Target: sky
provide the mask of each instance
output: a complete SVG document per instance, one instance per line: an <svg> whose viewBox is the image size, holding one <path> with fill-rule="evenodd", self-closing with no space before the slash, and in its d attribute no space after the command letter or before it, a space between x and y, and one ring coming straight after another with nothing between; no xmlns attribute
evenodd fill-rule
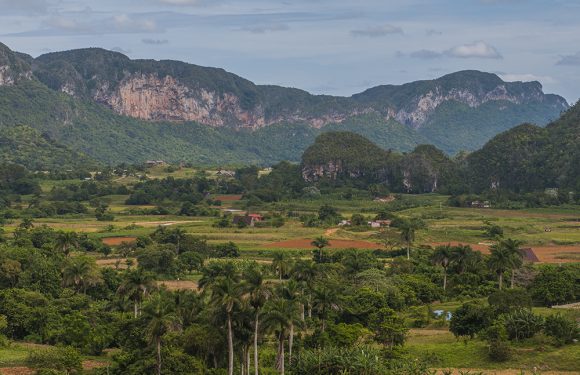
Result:
<svg viewBox="0 0 580 375"><path fill-rule="evenodd" d="M580 0L215 0L0 0L0 41L14 50L37 56L49 52L89 47L100 47L121 52L132 58L181 60L198 65L220 67L259 84L273 84L303 89L315 94L350 95L381 84L397 84L424 79L432 79L458 70L473 69L495 73L507 81L541 81L545 92L563 95L571 104L580 99Z"/></svg>

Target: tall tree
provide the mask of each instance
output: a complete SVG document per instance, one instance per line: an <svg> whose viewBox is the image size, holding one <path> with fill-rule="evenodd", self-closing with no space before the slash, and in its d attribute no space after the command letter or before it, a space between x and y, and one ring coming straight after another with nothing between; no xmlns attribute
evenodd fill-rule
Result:
<svg viewBox="0 0 580 375"><path fill-rule="evenodd" d="M515 270L521 268L523 264L523 253L521 249L520 249L523 242L509 238L500 241L499 245L503 247L512 254L513 261L512 259L511 279L510 288L514 288L515 280Z"/></svg>
<svg viewBox="0 0 580 375"><path fill-rule="evenodd" d="M273 254L272 263L272 267L274 271L278 274L280 281L286 276L292 265L292 261L287 253L281 252L277 252Z"/></svg>
<svg viewBox="0 0 580 375"><path fill-rule="evenodd" d="M140 313L140 306L145 297L153 291L156 287L154 275L150 273L146 272L141 269L139 269L132 271L128 271L120 285L117 291L118 294L134 301L134 317L137 318Z"/></svg>
<svg viewBox="0 0 580 375"><path fill-rule="evenodd" d="M234 367L234 342L232 322L235 310L242 302L243 290L243 286L232 278L226 277L219 277L209 286L211 295L210 304L216 308L224 310L226 315L227 338L228 352L228 375L233 375Z"/></svg>
<svg viewBox="0 0 580 375"><path fill-rule="evenodd" d="M319 249L319 262L323 263L323 249L328 246L330 244L328 239L322 236L320 236L316 238L311 242L311 245Z"/></svg>
<svg viewBox="0 0 580 375"><path fill-rule="evenodd" d="M271 296L272 294L271 290L264 282L263 274L256 268L252 268L244 275L245 285L245 289L248 294L248 300L254 311L254 332L253 336L254 362L254 369L255 375L259 375L259 366L258 343L260 328L260 316L264 305Z"/></svg>
<svg viewBox="0 0 580 375"><path fill-rule="evenodd" d="M339 297L336 290L326 286L322 286L314 290L314 308L318 313L321 320L321 331L325 333L326 325L326 320L330 311L334 310L336 311L340 309L339 301Z"/></svg>
<svg viewBox="0 0 580 375"><path fill-rule="evenodd" d="M285 341L291 326L296 322L298 310L297 309L297 304L293 301L281 298L278 298L270 301L269 300L263 322L265 326L275 332L278 338L278 347L276 359L276 367L282 375L285 373Z"/></svg>
<svg viewBox="0 0 580 375"><path fill-rule="evenodd" d="M314 262L307 260L299 260L295 263L291 272L292 274L292 278L301 284L304 300L301 304L301 317L304 322L305 318L305 304L308 304L308 315L310 319L312 316L312 289L313 283L317 275L317 266Z"/></svg>
<svg viewBox="0 0 580 375"><path fill-rule="evenodd" d="M67 260L63 269L63 284L66 286L73 286L76 292L81 292L86 293L86 288L89 286L95 285L101 282L102 280L99 270L94 258L86 256L79 256Z"/></svg>
<svg viewBox="0 0 580 375"><path fill-rule="evenodd" d="M488 262L490 269L491 269L498 274L499 282L499 289L501 290L503 286L503 278L505 273L509 271L514 269L515 265L515 260L512 252L508 249L500 244L496 244L491 247L490 251L491 253Z"/></svg>
<svg viewBox="0 0 580 375"><path fill-rule="evenodd" d="M65 256L69 255L71 250L78 246L78 235L74 232L59 232L56 237L55 242L55 250L62 252Z"/></svg>
<svg viewBox="0 0 580 375"><path fill-rule="evenodd" d="M446 290L447 282L447 272L449 267L451 263L452 256L452 248L449 244L442 246L438 246L432 256L432 262L442 267L444 275L443 276L443 290Z"/></svg>
<svg viewBox="0 0 580 375"><path fill-rule="evenodd" d="M163 336L167 333L181 328L181 322L178 316L175 312L175 307L173 301L169 298L165 297L162 293L155 293L147 303L143 309L144 315L148 322L146 329L146 333L150 343L155 346L156 356L156 371L157 375L161 375L162 367L162 353L161 349Z"/></svg>
<svg viewBox="0 0 580 375"><path fill-rule="evenodd" d="M400 237L403 242L407 245L407 259L410 259L410 254L411 246L415 239L416 231L425 228L425 224L422 220L418 219L395 219L392 226L396 226L400 232Z"/></svg>

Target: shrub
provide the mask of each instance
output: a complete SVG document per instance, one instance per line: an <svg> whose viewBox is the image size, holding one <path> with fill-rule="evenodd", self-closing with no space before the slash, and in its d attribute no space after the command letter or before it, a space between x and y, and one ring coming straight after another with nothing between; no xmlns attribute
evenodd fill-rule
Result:
<svg viewBox="0 0 580 375"><path fill-rule="evenodd" d="M510 340L519 340L533 337L537 333L541 331L544 322L542 317L534 314L529 309L519 309L510 313L502 315L502 319Z"/></svg>
<svg viewBox="0 0 580 375"><path fill-rule="evenodd" d="M508 313L512 310L520 308L530 308L532 305L532 299L525 289L505 289L496 291L488 297L488 302L496 314Z"/></svg>
<svg viewBox="0 0 580 375"><path fill-rule="evenodd" d="M472 339L477 334L488 327L490 323L490 312L488 308L472 303L466 303L456 310L451 319L450 324L450 330L456 337L463 336L468 336Z"/></svg>
<svg viewBox="0 0 580 375"><path fill-rule="evenodd" d="M549 336L555 339L557 345L560 346L566 344L572 343L573 341L579 334L578 326L574 321L570 320L559 314L554 314L556 315L551 315L546 318L544 326L544 333Z"/></svg>
<svg viewBox="0 0 580 375"><path fill-rule="evenodd" d="M75 349L71 347L64 347L60 348L52 348L34 351L30 353L30 354L26 361L27 366L36 369L62 371L71 374L77 374L82 372L82 358L79 352Z"/></svg>

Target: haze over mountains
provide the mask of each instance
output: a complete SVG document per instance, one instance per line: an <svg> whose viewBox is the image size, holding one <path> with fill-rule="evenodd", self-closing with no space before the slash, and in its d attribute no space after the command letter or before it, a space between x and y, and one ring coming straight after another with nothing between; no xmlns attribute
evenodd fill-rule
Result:
<svg viewBox="0 0 580 375"><path fill-rule="evenodd" d="M86 49L46 54L36 58L17 53L0 43L0 128L22 126L34 129L42 136L105 163L136 162L152 159L210 164L254 163L267 164L282 160L299 160L301 154L319 134L329 131L351 131L367 137L381 147L407 152L420 144L432 144L449 154L477 149L496 134L523 123L544 125L558 117L569 106L563 97L544 93L539 82L504 82L497 75L475 71L461 71L434 80L414 82L398 86L390 85L378 86L350 97L316 96L298 89L258 85L221 69L203 67L174 61L132 60L120 53L97 49ZM10 132L12 143L18 132Z"/></svg>

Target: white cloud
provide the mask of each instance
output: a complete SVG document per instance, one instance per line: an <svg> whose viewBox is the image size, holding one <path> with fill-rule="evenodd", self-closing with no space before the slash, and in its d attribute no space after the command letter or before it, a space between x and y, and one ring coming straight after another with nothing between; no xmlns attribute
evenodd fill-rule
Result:
<svg viewBox="0 0 580 375"><path fill-rule="evenodd" d="M483 41L477 41L472 43L466 44L460 46L454 47L444 53L452 57L463 58L476 58L499 59L503 58L496 48L490 45Z"/></svg>
<svg viewBox="0 0 580 375"><path fill-rule="evenodd" d="M519 82L517 81L525 82L538 81L544 84L554 84L558 82L555 79L549 76L545 76L532 74L528 73L521 74L517 74L501 73L503 74L498 74L502 80L509 82Z"/></svg>
<svg viewBox="0 0 580 375"><path fill-rule="evenodd" d="M403 28L387 24L386 25L370 27L363 29L356 29L351 31L351 35L355 36L372 37L382 37L393 34L403 34Z"/></svg>

